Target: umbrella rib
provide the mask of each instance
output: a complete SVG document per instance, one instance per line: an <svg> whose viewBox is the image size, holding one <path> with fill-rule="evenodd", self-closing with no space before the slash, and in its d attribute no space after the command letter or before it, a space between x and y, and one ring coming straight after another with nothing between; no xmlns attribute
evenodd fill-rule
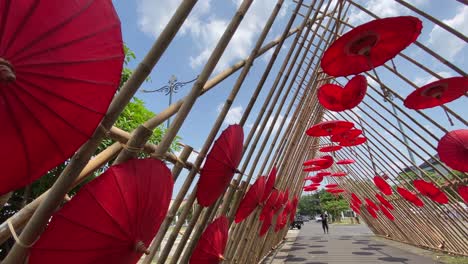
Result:
<svg viewBox="0 0 468 264"><path fill-rule="evenodd" d="M122 187L121 187L116 175L113 170L108 173L112 173L113 177L112 177L116 183L118 188L119 194L121 198L124 202L123 205L127 214L127 219L129 223L132 223L132 218L131 220L130 212L126 203L125 200L124 195L123 197ZM126 233L128 232L124 232L127 234L128 237L130 235Z"/></svg>
<svg viewBox="0 0 468 264"><path fill-rule="evenodd" d="M0 26L0 43L2 43L4 32L6 26L6 22L8 19L8 15L10 14L11 0L6 0L4 11L2 15L2 20ZM4 55L2 54L1 54L2 56Z"/></svg>

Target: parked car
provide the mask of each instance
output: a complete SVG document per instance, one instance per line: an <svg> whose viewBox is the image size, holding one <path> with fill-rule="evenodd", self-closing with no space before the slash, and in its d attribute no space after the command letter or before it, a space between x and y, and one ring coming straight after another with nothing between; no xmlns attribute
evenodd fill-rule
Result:
<svg viewBox="0 0 468 264"><path fill-rule="evenodd" d="M290 229L295 229L293 228L301 229L302 225L304 225L304 222L302 217L303 216L297 215L294 220L294 221L290 223Z"/></svg>

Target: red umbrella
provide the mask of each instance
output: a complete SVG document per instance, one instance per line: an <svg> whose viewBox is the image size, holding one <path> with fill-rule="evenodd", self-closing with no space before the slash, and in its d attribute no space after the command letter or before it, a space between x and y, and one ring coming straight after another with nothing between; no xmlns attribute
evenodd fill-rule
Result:
<svg viewBox="0 0 468 264"><path fill-rule="evenodd" d="M274 188L262 209L259 219L262 221L269 211L273 211L273 207L274 207L280 195L280 192L277 190L275 189Z"/></svg>
<svg viewBox="0 0 468 264"><path fill-rule="evenodd" d="M343 141L339 142L340 146L347 147L355 146L360 145L366 142L367 140L367 138L363 137L358 137L356 138Z"/></svg>
<svg viewBox="0 0 468 264"><path fill-rule="evenodd" d="M263 196L261 200L262 205L264 203L265 203L270 195L275 186L277 170L276 167L272 167L274 168L271 170L265 185L265 188Z"/></svg>
<svg viewBox="0 0 468 264"><path fill-rule="evenodd" d="M377 214L376 211L370 206L368 205L365 207L371 216L376 219L377 218Z"/></svg>
<svg viewBox="0 0 468 264"><path fill-rule="evenodd" d="M303 166L312 166L310 165L320 166L328 161L327 159L321 158L316 158L308 160L303 163Z"/></svg>
<svg viewBox="0 0 468 264"><path fill-rule="evenodd" d="M317 187L321 185L320 183L313 183L307 186L304 187Z"/></svg>
<svg viewBox="0 0 468 264"><path fill-rule="evenodd" d="M303 190L309 192L310 191L314 191L318 189L318 187L316 186L307 186L303 188Z"/></svg>
<svg viewBox="0 0 468 264"><path fill-rule="evenodd" d="M335 77L352 75L361 73L382 65L387 61L391 59L408 46L415 41L421 32L422 27L422 23L419 19L409 16L402 16L400 17L392 17L374 20L359 26L346 33L339 38L325 51L321 61L321 66L324 72Z"/></svg>
<svg viewBox="0 0 468 264"><path fill-rule="evenodd" d="M460 129L449 132L441 138L438 144L437 150L441 161L451 168L463 172L468 172L468 129Z"/></svg>
<svg viewBox="0 0 468 264"><path fill-rule="evenodd" d="M391 203L384 198L384 197L379 194L377 194L375 195L378 200L385 206L389 209L391 210L395 209L394 208Z"/></svg>
<svg viewBox="0 0 468 264"><path fill-rule="evenodd" d="M468 203L468 186L464 185L460 185L462 186L459 186L457 190L459 194L463 199L465 203Z"/></svg>
<svg viewBox="0 0 468 264"><path fill-rule="evenodd" d="M347 173L345 172L338 172L331 174L331 176L338 177L342 177L347 175Z"/></svg>
<svg viewBox="0 0 468 264"><path fill-rule="evenodd" d="M357 137L362 134L362 130L358 129L351 129L347 131L340 134L335 135L330 138L331 141L334 142L339 142L348 140L353 139Z"/></svg>
<svg viewBox="0 0 468 264"><path fill-rule="evenodd" d="M242 157L243 143L243 128L239 125L235 124L230 126L224 130L214 144L208 155L203 168L201 169L196 196L200 205L207 207L213 204L218 198L227 188L232 178L237 171L237 167Z"/></svg>
<svg viewBox="0 0 468 264"><path fill-rule="evenodd" d="M288 203L289 195L289 188L287 188L284 193L282 204L282 205L286 205L287 201Z"/></svg>
<svg viewBox="0 0 468 264"><path fill-rule="evenodd" d="M336 164L339 165L346 165L350 164L355 163L355 160L351 159L342 159L344 160L337 161Z"/></svg>
<svg viewBox="0 0 468 264"><path fill-rule="evenodd" d="M320 104L324 107L329 110L338 112L351 109L357 106L363 99L366 93L367 87L367 81L365 77L361 75L356 75L346 84L344 88L338 85L332 84L326 84L321 86L318 90L317 94Z"/></svg>
<svg viewBox="0 0 468 264"><path fill-rule="evenodd" d="M365 200L368 206L369 206L376 211L378 211L379 210L377 206L373 201L368 198L363 199Z"/></svg>
<svg viewBox="0 0 468 264"><path fill-rule="evenodd" d="M338 187L338 184L329 184L325 185L325 188L334 188Z"/></svg>
<svg viewBox="0 0 468 264"><path fill-rule="evenodd" d="M0 119L5 150L0 155L2 171L0 178L0 195L25 186L44 175L53 168L62 163L75 153L79 147L91 137L105 114L120 82L124 56L122 38L119 19L110 1L82 1L65 5L56 1L2 1L0 5L1 28L0 61Z"/></svg>
<svg viewBox="0 0 468 264"><path fill-rule="evenodd" d="M285 194L284 192L280 191L278 197L276 201L273 205L272 207L275 214L279 209L281 209L283 205L283 202Z"/></svg>
<svg viewBox="0 0 468 264"><path fill-rule="evenodd" d="M414 91L404 100L404 104L407 108L414 109L425 109L434 107L439 106L452 101L464 95L468 92L468 77L453 77L450 78L439 80L428 84Z"/></svg>
<svg viewBox="0 0 468 264"><path fill-rule="evenodd" d="M307 167L302 170L305 172L309 172L318 171L324 169L323 167L319 166L310 166L312 167Z"/></svg>
<svg viewBox="0 0 468 264"><path fill-rule="evenodd" d="M315 175L319 177L322 176L327 176L331 175L331 172L323 171L321 172L319 172Z"/></svg>
<svg viewBox="0 0 468 264"><path fill-rule="evenodd" d="M414 180L413 183L414 187L423 195L427 196L428 197L432 200L438 203L443 204L447 204L448 202L448 198L445 194L445 193L440 190L431 182L427 182L423 180Z"/></svg>
<svg viewBox="0 0 468 264"><path fill-rule="evenodd" d="M296 212L298 204L298 200L297 196L295 196L292 202L292 208L291 206L292 210L290 216L290 222L293 222Z"/></svg>
<svg viewBox="0 0 468 264"><path fill-rule="evenodd" d="M395 219L393 215L388 210L385 206L381 205L380 206L381 212L389 219L392 221L396 220Z"/></svg>
<svg viewBox="0 0 468 264"><path fill-rule="evenodd" d="M213 221L205 230L199 240L195 249L194 250L189 262L191 264L215 264L220 263L224 260L223 256L227 242L229 229L229 220L225 216L221 216Z"/></svg>
<svg viewBox="0 0 468 264"><path fill-rule="evenodd" d="M73 199L54 214L47 228L33 247L29 259L29 263L68 263L72 264L93 263L137 263L143 253L147 253L147 248L155 235L166 215L172 194L173 182L171 172L162 161L154 159L133 159L121 164L111 167L102 175L84 186Z"/></svg>
<svg viewBox="0 0 468 264"><path fill-rule="evenodd" d="M386 195L390 195L392 194L392 190L390 185L382 178L379 176L375 176L373 179L373 180L375 184L381 192L385 194Z"/></svg>
<svg viewBox="0 0 468 264"><path fill-rule="evenodd" d="M238 223L242 221L250 215L261 202L264 193L265 185L265 176L260 176L250 188L247 192L240 204L237 210L235 218L235 222Z"/></svg>
<svg viewBox="0 0 468 264"><path fill-rule="evenodd" d="M343 146L336 145L332 145L334 146L329 146L320 148L319 151L322 152L332 152L337 151L343 148L341 147Z"/></svg>
<svg viewBox="0 0 468 264"><path fill-rule="evenodd" d="M275 228L275 232L277 232L282 229L286 226L289 215L292 209L292 202L290 201L288 201L285 207L280 215L278 216L277 221Z"/></svg>
<svg viewBox="0 0 468 264"><path fill-rule="evenodd" d="M350 122L346 121L339 120L335 120L333 121L325 121L315 125L309 128L306 132L307 135L315 137L325 136L329 136L342 133L354 127L354 124Z"/></svg>
<svg viewBox="0 0 468 264"><path fill-rule="evenodd" d="M273 210L268 210L265 214L264 218L260 220L262 220L263 221L259 234L260 237L264 236L267 232L271 226L272 220L274 214Z"/></svg>
<svg viewBox="0 0 468 264"><path fill-rule="evenodd" d="M397 187L397 192L405 199L410 202L419 207L422 207L424 204L422 200L413 193L401 187Z"/></svg>
<svg viewBox="0 0 468 264"><path fill-rule="evenodd" d="M359 206L353 205L355 204L350 204L350 208L357 214L360 215L360 211Z"/></svg>
<svg viewBox="0 0 468 264"><path fill-rule="evenodd" d="M311 176L311 181L315 183L321 183L323 180L323 176L313 176L312 178Z"/></svg>
<svg viewBox="0 0 468 264"><path fill-rule="evenodd" d="M362 203L362 202L356 194L352 193L351 194L352 200L359 204L360 206Z"/></svg>
<svg viewBox="0 0 468 264"><path fill-rule="evenodd" d="M346 190L340 189L326 189L327 192L334 194L341 193L345 191Z"/></svg>

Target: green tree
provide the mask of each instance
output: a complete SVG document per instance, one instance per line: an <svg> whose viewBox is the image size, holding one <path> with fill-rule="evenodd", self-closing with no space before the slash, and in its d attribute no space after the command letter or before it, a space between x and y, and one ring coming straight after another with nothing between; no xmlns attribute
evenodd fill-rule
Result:
<svg viewBox="0 0 468 264"><path fill-rule="evenodd" d="M332 218L339 222L341 221L341 212L345 211L345 210L349 209L349 206L345 199L339 199L335 200L328 201L322 204L323 209L333 216Z"/></svg>
<svg viewBox="0 0 468 264"><path fill-rule="evenodd" d="M308 215L312 216L318 214L320 211L320 201L318 195L314 194L310 194L308 195L302 196L299 202L298 207L298 213L302 215Z"/></svg>

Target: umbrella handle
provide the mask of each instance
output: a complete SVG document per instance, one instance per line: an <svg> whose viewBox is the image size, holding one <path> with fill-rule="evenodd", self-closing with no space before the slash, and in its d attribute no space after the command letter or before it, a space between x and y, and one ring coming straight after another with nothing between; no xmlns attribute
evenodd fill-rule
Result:
<svg viewBox="0 0 468 264"><path fill-rule="evenodd" d="M134 249L137 253L141 253L141 254L145 253L143 254L148 255L150 254L150 252L143 242L141 240L139 241L135 244L135 248Z"/></svg>
<svg viewBox="0 0 468 264"><path fill-rule="evenodd" d="M12 82L16 80L16 77L14 69L12 65L6 60L2 58L0 58L0 82L4 82L8 83Z"/></svg>

